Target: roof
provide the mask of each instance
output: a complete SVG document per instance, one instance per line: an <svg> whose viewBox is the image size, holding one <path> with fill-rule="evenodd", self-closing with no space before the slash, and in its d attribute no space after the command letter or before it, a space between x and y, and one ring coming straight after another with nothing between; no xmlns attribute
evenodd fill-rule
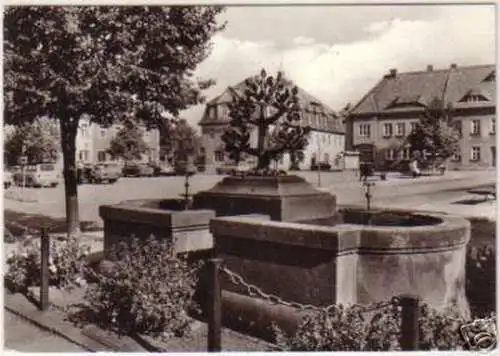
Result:
<svg viewBox="0 0 500 356"><path fill-rule="evenodd" d="M314 112L327 117L326 124L313 122L311 126L313 130L331 131L333 132L344 133L345 129L341 118L334 110L306 91L298 86L292 81L286 78L282 78L286 87L291 88L297 86L299 102L304 109L305 114L306 113ZM234 86L230 86L219 95L207 102L206 107L207 108L226 104L231 102L234 96L242 93L246 86L245 81L254 77L250 77L243 80ZM217 124L221 124L229 122L229 118L220 118L214 119L209 117L205 109L205 112L198 125Z"/></svg>
<svg viewBox="0 0 500 356"><path fill-rule="evenodd" d="M383 77L381 81L364 96L350 111L350 115L375 115L383 113L400 112L415 110L422 110L435 98L441 98L444 91L444 101L447 103L451 102L455 108L472 107L494 107L496 104L495 65L479 65L459 67L453 66L447 69L410 72L390 74ZM472 104L466 102L467 95L477 95L483 97L484 101Z"/></svg>

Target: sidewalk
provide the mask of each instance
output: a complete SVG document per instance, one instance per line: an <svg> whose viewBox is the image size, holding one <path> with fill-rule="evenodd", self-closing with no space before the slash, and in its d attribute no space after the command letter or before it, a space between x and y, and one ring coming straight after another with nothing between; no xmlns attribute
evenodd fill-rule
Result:
<svg viewBox="0 0 500 356"><path fill-rule="evenodd" d="M18 323L12 327L18 327L22 331L27 348L37 348L30 340L36 341L35 332L32 325L36 325L37 328L53 334L53 341L62 347L58 351L69 352L76 348L93 352L182 352L206 352L207 346L207 323L195 320L193 324L193 331L189 336L181 338L174 338L165 343L143 336L140 340L126 336L119 337L115 334L101 329L94 325L89 325L83 328L76 327L66 319L65 314L62 310L66 306L80 302L84 293L83 289L68 293L51 288L49 293L51 302L54 306L50 307L48 311L42 312L22 294L11 294L5 291L4 304L5 311L26 320L31 326L24 326ZM271 345L267 342L223 328L221 337L223 351L270 351ZM33 292L38 294L38 289L33 287ZM62 338L65 342L59 342ZM7 323L5 327L10 327Z"/></svg>

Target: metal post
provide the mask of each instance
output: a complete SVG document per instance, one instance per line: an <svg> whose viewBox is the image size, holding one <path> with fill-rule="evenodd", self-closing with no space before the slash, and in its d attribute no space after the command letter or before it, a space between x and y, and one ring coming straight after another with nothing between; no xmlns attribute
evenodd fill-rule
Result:
<svg viewBox="0 0 500 356"><path fill-rule="evenodd" d="M208 259L209 276L210 280L209 289L208 321L208 352L221 352L221 289L219 277L219 271L222 261L220 258L214 258L209 260Z"/></svg>
<svg viewBox="0 0 500 356"><path fill-rule="evenodd" d="M411 351L418 350L419 336L419 327L418 323L419 315L419 301L418 296L412 295L401 295L400 298L400 303L402 308L401 337L400 343L403 351Z"/></svg>
<svg viewBox="0 0 500 356"><path fill-rule="evenodd" d="M50 243L50 238L47 232L47 228L42 228L41 233L41 271L40 294L40 309L43 311L47 310L49 306L49 265Z"/></svg>
<svg viewBox="0 0 500 356"><path fill-rule="evenodd" d="M189 172L186 170L188 169L186 166L185 179L185 184L184 182L185 190L184 196L185 200L185 210L188 210L189 208Z"/></svg>

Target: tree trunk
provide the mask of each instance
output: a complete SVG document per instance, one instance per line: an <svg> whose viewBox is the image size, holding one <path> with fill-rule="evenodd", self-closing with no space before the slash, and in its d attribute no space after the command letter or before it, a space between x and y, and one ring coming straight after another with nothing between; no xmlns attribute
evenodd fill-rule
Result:
<svg viewBox="0 0 500 356"><path fill-rule="evenodd" d="M265 120L264 109L265 108L261 107L261 111L259 123L258 128L258 140L257 144L258 156L258 164L257 169L265 169L269 167L270 161L269 157L265 153L265 144L267 125L266 127Z"/></svg>
<svg viewBox="0 0 500 356"><path fill-rule="evenodd" d="M61 118L60 121L61 134L63 158L64 171L63 171L65 191L66 220L68 237L72 237L78 235L80 231L79 212L77 189L77 175L75 153L76 155L76 135L79 121L74 119L66 121Z"/></svg>

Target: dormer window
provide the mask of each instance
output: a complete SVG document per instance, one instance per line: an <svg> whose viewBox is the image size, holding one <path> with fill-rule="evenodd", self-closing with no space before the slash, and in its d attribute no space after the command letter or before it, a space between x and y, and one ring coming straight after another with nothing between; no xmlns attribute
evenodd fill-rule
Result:
<svg viewBox="0 0 500 356"><path fill-rule="evenodd" d="M421 107L425 105L421 102L421 96L419 95L414 95L412 96L407 96L397 97L389 104L387 108L405 107L412 106L417 106Z"/></svg>
<svg viewBox="0 0 500 356"><path fill-rule="evenodd" d="M496 81L496 72L494 71L490 73L483 81L483 82Z"/></svg>
<svg viewBox="0 0 500 356"><path fill-rule="evenodd" d="M489 101L490 99L480 91L478 90L473 89L473 90L468 91L464 97L459 101L461 102L474 103L484 102L485 101Z"/></svg>

